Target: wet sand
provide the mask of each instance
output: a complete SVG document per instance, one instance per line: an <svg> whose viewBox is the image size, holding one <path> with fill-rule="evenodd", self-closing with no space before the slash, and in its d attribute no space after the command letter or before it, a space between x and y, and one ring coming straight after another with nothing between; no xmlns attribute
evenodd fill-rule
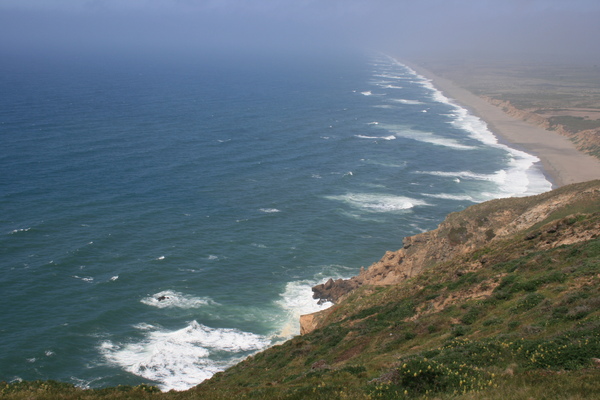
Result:
<svg viewBox="0 0 600 400"><path fill-rule="evenodd" d="M498 138L502 143L536 156L540 159L544 172L555 188L573 183L583 182L600 178L600 160L578 151L570 140L553 131L549 131L508 115L502 110L470 92L458 86L448 79L440 77L417 65L405 63L410 67L433 82L434 86L446 96L452 99L486 122L489 128Z"/></svg>

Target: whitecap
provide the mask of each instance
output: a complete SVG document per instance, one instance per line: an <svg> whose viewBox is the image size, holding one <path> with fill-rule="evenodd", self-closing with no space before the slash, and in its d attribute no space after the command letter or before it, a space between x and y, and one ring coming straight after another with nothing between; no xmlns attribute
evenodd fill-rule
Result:
<svg viewBox="0 0 600 400"><path fill-rule="evenodd" d="M372 85L380 86L388 84L391 84L393 81L382 79L378 79L376 80L372 80L368 82ZM376 76L375 74L374 76Z"/></svg>
<svg viewBox="0 0 600 400"><path fill-rule="evenodd" d="M402 88L404 87L395 85L389 84L385 84L381 85L377 85L383 88L390 89L404 89Z"/></svg>
<svg viewBox="0 0 600 400"><path fill-rule="evenodd" d="M141 303L158 308L178 308L185 309L200 308L209 305L214 305L218 304L208 297L195 297L171 290L165 290L145 298L141 300Z"/></svg>
<svg viewBox="0 0 600 400"><path fill-rule="evenodd" d="M475 173L471 171L415 171L415 173L420 174L425 174L429 175L447 177L451 177L456 179L461 178L464 180L473 180L488 181L498 183L502 183L505 179L505 175L504 171L500 170L494 173L490 174L479 173Z"/></svg>
<svg viewBox="0 0 600 400"><path fill-rule="evenodd" d="M500 148L508 153L509 158L508 167L496 175L502 175L502 180L496 179L498 191L494 193L485 193L485 197L494 198L516 196L527 196L552 190L552 184L547 180L539 166L539 159L532 155L498 143L497 137L489 130L487 125L484 121L468 112L465 108L458 105L452 100L447 97L433 85L432 81L420 75L413 70L390 57L391 60L417 78L418 83L429 90L434 101L450 105L453 109L450 124L468 133L470 137L492 147Z"/></svg>
<svg viewBox="0 0 600 400"><path fill-rule="evenodd" d="M32 228L30 227L27 228L15 229L8 233L10 234L14 234L22 232L26 232L30 230Z"/></svg>
<svg viewBox="0 0 600 400"><path fill-rule="evenodd" d="M435 134L431 132L416 130L405 127L404 126L380 124L379 127L380 127L394 133L395 136L414 140L425 143L452 148L458 150L470 150L477 149L477 147L463 144L456 140L451 138L446 138Z"/></svg>
<svg viewBox="0 0 600 400"><path fill-rule="evenodd" d="M278 213L282 211L276 208L262 208L258 211L260 211L264 213Z"/></svg>
<svg viewBox="0 0 600 400"><path fill-rule="evenodd" d="M165 258L164 254L163 256L160 256L155 259L156 260L164 260Z"/></svg>
<svg viewBox="0 0 600 400"><path fill-rule="evenodd" d="M510 186L519 188L518 176L514 176L511 178L506 170L498 170L490 174L481 173L477 173L470 171L415 171L415 173L452 178L452 180L456 182L467 181L487 181L495 184L497 191L484 191L472 194L471 196L474 202L482 202L487 200L512 196L517 195L516 191L510 190ZM508 183L512 179L517 179L517 181L509 184Z"/></svg>
<svg viewBox="0 0 600 400"><path fill-rule="evenodd" d="M389 57L390 61L406 70L411 77L412 81L428 89L431 93L432 100L437 102L444 103L456 106L450 99L443 95L443 93L434 86L431 80L419 74L411 68L399 62L393 58Z"/></svg>
<svg viewBox="0 0 600 400"><path fill-rule="evenodd" d="M140 323L132 326L136 329L144 331L153 330L157 329L157 327L151 324L145 323L141 322L143 323Z"/></svg>
<svg viewBox="0 0 600 400"><path fill-rule="evenodd" d="M426 174L445 177L449 177L458 182L462 180L488 181L496 184L497 191L493 192L483 192L477 199L477 201L483 201L497 198L527 196L544 192L550 190L551 185L542 174L535 171L534 165L536 158L527 154L521 152L521 155L510 159L508 168L504 169L498 170L491 174L475 173L471 171L417 171L414 173Z"/></svg>
<svg viewBox="0 0 600 400"><path fill-rule="evenodd" d="M110 278L110 281L115 281L120 277L117 275L113 276Z"/></svg>
<svg viewBox="0 0 600 400"><path fill-rule="evenodd" d="M403 99L389 99L392 101L397 102L402 104L411 105L421 105L426 104L422 102L417 100Z"/></svg>
<svg viewBox="0 0 600 400"><path fill-rule="evenodd" d="M497 138L488 128L487 124L479 118L470 114L464 108L456 106L456 111L453 115L452 125L469 133L474 138L491 147L499 148L507 152L509 157L507 168L504 171L506 178L499 187L500 191L495 197L527 196L548 191L552 189L552 185L543 174L539 165L539 158L535 156L499 143Z"/></svg>
<svg viewBox="0 0 600 400"><path fill-rule="evenodd" d="M360 93L363 94L365 96L371 96L372 94L372 92L370 91L365 91Z"/></svg>
<svg viewBox="0 0 600 400"><path fill-rule="evenodd" d="M384 162L377 160L378 161L370 160L366 160L366 163L369 164L374 165L391 168L406 168L407 164L407 162L406 161L399 163ZM374 187L386 187L383 185L374 185L372 182L370 185Z"/></svg>
<svg viewBox="0 0 600 400"><path fill-rule="evenodd" d="M460 195L444 193L438 194L432 194L422 193L421 195L425 197L444 199L451 200L476 202L476 201L472 196L468 195Z"/></svg>
<svg viewBox="0 0 600 400"><path fill-rule="evenodd" d="M286 283L284 292L280 294L280 298L275 302L284 312L286 316L280 329L278 336L283 338L287 338L300 334L300 324L299 320L301 315L308 314L323 310L331 307L334 303L326 302L320 304L313 297L312 287L318 284L327 282L324 280L320 281L316 280L301 280Z"/></svg>
<svg viewBox="0 0 600 400"><path fill-rule="evenodd" d="M202 269L184 268L178 268L178 271L185 272L196 273L201 272L204 270Z"/></svg>
<svg viewBox="0 0 600 400"><path fill-rule="evenodd" d="M398 196L379 194L357 193L348 193L348 194L336 196L328 196L327 199L341 201L355 208L370 212L391 212L408 210L416 206L428 206L429 204L425 201L403 196Z"/></svg>
<svg viewBox="0 0 600 400"><path fill-rule="evenodd" d="M82 280L82 281L90 283L93 282L94 278L92 277L82 277L75 275L71 276L76 279Z"/></svg>
<svg viewBox="0 0 600 400"><path fill-rule="evenodd" d="M378 140L376 139L387 140L392 140L396 139L396 136L392 135L384 136L372 136L360 135L356 135L354 136L363 139L373 139Z"/></svg>
<svg viewBox="0 0 600 400"><path fill-rule="evenodd" d="M539 165L539 158L524 152L506 147L510 157L508 167L503 171L505 178L499 186L500 192L498 197L504 197L527 196L546 192L552 189L552 185L543 174Z"/></svg>
<svg viewBox="0 0 600 400"><path fill-rule="evenodd" d="M440 91L436 88L434 86L431 80L417 74L418 78L419 78L416 82L420 84L431 91L431 99L437 102L454 105L456 105Z"/></svg>
<svg viewBox="0 0 600 400"><path fill-rule="evenodd" d="M397 80L401 80L410 78L405 75L391 74L381 73L379 74L374 74L374 76L383 78Z"/></svg>
<svg viewBox="0 0 600 400"><path fill-rule="evenodd" d="M487 145L498 147L498 139L488 128L486 123L479 118L471 114L465 109L454 105L456 111L448 115L452 118L450 124L458 129L465 131L473 138Z"/></svg>
<svg viewBox="0 0 600 400"><path fill-rule="evenodd" d="M264 349L270 345L271 341L263 336L235 329L213 328L200 324L196 321L192 321L189 325L182 329L174 331L158 330L146 332L144 339L138 342L118 344L110 341L104 341L100 343L99 350L108 362L121 368L128 372L159 383L161 390L185 390L202 382L218 372L239 361L239 357ZM219 361L210 357L212 352L229 353L230 358Z"/></svg>

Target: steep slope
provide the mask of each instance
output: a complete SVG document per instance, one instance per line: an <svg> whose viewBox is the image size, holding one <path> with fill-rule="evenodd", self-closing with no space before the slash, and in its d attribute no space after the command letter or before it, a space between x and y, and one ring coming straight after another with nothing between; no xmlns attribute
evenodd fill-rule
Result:
<svg viewBox="0 0 600 400"><path fill-rule="evenodd" d="M341 298L352 290L363 285L386 285L397 284L419 273L433 264L446 261L493 242L502 240L510 235L530 228L554 217L570 212L576 208L583 212L593 209L600 200L600 188L599 180L563 188L532 197L495 200L475 205L461 212L451 214L441 223L437 229L403 239L403 249L386 253L383 258L366 269L362 269L359 275L347 280L329 281L313 288L314 297L323 300L338 302ZM570 234L551 244L555 246L587 239L591 233L583 233L580 238Z"/></svg>
<svg viewBox="0 0 600 400"><path fill-rule="evenodd" d="M509 115L545 129L555 131L561 135L566 136L574 142L578 150L596 157L600 157L600 120L579 116L579 114L592 114L597 115L599 109L579 109L571 110L541 109L537 108L529 109L525 109L516 107L508 100L495 99L487 96L482 96L488 102L500 108ZM553 116L557 111L559 115ZM571 111L566 114L565 111Z"/></svg>
<svg viewBox="0 0 600 400"><path fill-rule="evenodd" d="M412 398L435 393L438 398L464 392L476 398L536 398L549 387L568 398L598 398L600 371L593 368L600 353L600 181L570 186L538 196L520 199L504 199L474 206L462 212L450 215L438 229L406 240L404 249L368 268L378 271L395 271L409 261L413 278L394 273L392 281L384 274L365 271L360 275L372 277L338 299L338 304L320 315L315 330L250 358L198 387L199 394L226 388L237 394L259 395L271 398ZM525 389L518 395L514 384ZM388 267L390 260L400 260Z"/></svg>
<svg viewBox="0 0 600 400"><path fill-rule="evenodd" d="M246 398L269 399L412 399L416 398L461 399L600 398L600 180L563 187L555 191L527 198L498 200L473 206L461 212L452 214L436 230L406 239L404 249L389 254L361 274L365 278L355 287L336 298L337 304L315 317L313 330L253 356L186 392L159 393L152 387L123 387L98 390L83 390L55 382L28 382L0 385L0 397L12 399L39 398L108 398L231 399Z"/></svg>

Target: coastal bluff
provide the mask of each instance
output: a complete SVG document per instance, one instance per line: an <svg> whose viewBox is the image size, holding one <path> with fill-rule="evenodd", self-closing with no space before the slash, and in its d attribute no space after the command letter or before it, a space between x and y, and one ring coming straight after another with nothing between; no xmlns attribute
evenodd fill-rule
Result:
<svg viewBox="0 0 600 400"><path fill-rule="evenodd" d="M335 399L358 400L378 398L420 398L487 399L491 400L545 398L551 392L557 398L595 399L600 391L600 224L600 180L570 185L538 196L497 200L475 205L451 215L435 230L405 239L405 248L385 255L382 260L349 280L320 285L322 290L340 289L335 305L323 312L302 316L302 334L253 354L186 391L160 392L159 388L146 384L87 390L68 383L40 380L34 381L0 382L0 397L8 399L202 399L219 400L245 398L278 399ZM350 289L360 279L361 286Z"/></svg>
<svg viewBox="0 0 600 400"><path fill-rule="evenodd" d="M528 240L527 231L535 227L543 226L547 221L554 219L568 208L570 214L575 204L581 213L600 203L600 180L568 185L552 191L530 197L497 199L474 205L462 211L449 214L437 229L405 238L401 249L387 252L379 261L366 268L362 267L359 274L349 279L329 280L325 283L313 287L313 297L321 302L329 301L338 304L356 288L367 285L380 286L396 285L420 273L431 266L477 250L489 244L517 234L523 233L523 240ZM545 230L554 235L551 241L543 242L540 246L550 248L589 240L600 233L600 226L584 231L571 231L564 223L556 222ZM321 326L331 312L335 309L335 305L328 309L300 317L301 334L309 333ZM484 267L487 259L483 255L470 265L464 265L464 273Z"/></svg>

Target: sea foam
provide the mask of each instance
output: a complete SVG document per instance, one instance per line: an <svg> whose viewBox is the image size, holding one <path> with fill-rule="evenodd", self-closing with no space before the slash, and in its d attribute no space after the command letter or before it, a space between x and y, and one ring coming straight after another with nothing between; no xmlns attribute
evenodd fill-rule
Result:
<svg viewBox="0 0 600 400"><path fill-rule="evenodd" d="M335 196L326 196L327 199L339 201L343 202L353 207L369 212L386 212L403 211L411 209L416 206L425 206L430 205L424 201L403 196L396 196L383 194L367 193L347 193L347 194Z"/></svg>
<svg viewBox="0 0 600 400"><path fill-rule="evenodd" d="M274 208L262 208L258 211L260 211L264 213L277 213L281 212L281 210Z"/></svg>
<svg viewBox="0 0 600 400"><path fill-rule="evenodd" d="M9 232L9 234L14 234L22 232L27 232L32 228L30 227L26 228L15 229Z"/></svg>
<svg viewBox="0 0 600 400"><path fill-rule="evenodd" d="M393 98L395 99L390 99L390 101L408 105L420 105L425 104L424 102L416 100Z"/></svg>
<svg viewBox="0 0 600 400"><path fill-rule="evenodd" d="M475 200L472 196L468 195L459 195L444 193L438 194L434 194L422 193L421 195L425 197L444 199L450 200L465 201L470 201L475 202Z"/></svg>
<svg viewBox="0 0 600 400"><path fill-rule="evenodd" d="M452 148L458 150L472 150L478 147L462 144L457 140L450 138L446 138L435 134L431 132L422 131L399 125L380 124L376 127L388 130L388 131L393 133L396 137L400 137L414 140L425 143Z"/></svg>
<svg viewBox="0 0 600 400"><path fill-rule="evenodd" d="M174 331L160 330L147 330L143 340L129 343L115 343L111 341L103 341L98 348L108 362L118 366L131 373L158 383L161 390L185 390L200 383L213 375L238 361L244 356L267 347L271 344L270 340L263 336L234 329L211 328L201 324L194 320L189 325L182 329ZM210 357L212 352L229 353L230 357L217 361Z"/></svg>
<svg viewBox="0 0 600 400"><path fill-rule="evenodd" d="M501 171L497 171L493 180L498 184L498 191L494 193L483 193L484 197L495 198L499 197L526 196L541 193L552 189L552 183L547 180L539 166L539 159L535 156L499 143L497 138L489 129L484 121L473 115L450 99L434 86L431 80L419 74L409 67L391 58L391 60L415 76L420 84L431 92L432 100L449 105L453 108L450 124L468 133L470 137L488 146L499 148L507 152L509 156L508 167Z"/></svg>
<svg viewBox="0 0 600 400"><path fill-rule="evenodd" d="M219 305L208 297L195 297L171 290L165 290L145 298L141 300L141 303L154 307L161 308L176 308L187 309L198 308L210 305Z"/></svg>
<svg viewBox="0 0 600 400"><path fill-rule="evenodd" d="M300 333L300 327L299 320L301 315L313 313L330 307L333 303L327 302L318 305L318 301L312 298L312 287L327 280L317 281L319 280L300 280L287 283L284 291L281 295L280 299L275 303L284 310L285 316L283 323L278 336L284 338L288 338Z"/></svg>
<svg viewBox="0 0 600 400"><path fill-rule="evenodd" d="M378 140L376 139L387 140L392 140L396 139L396 136L392 135L384 136L376 136L358 135L354 135L358 138L365 139L371 139Z"/></svg>

